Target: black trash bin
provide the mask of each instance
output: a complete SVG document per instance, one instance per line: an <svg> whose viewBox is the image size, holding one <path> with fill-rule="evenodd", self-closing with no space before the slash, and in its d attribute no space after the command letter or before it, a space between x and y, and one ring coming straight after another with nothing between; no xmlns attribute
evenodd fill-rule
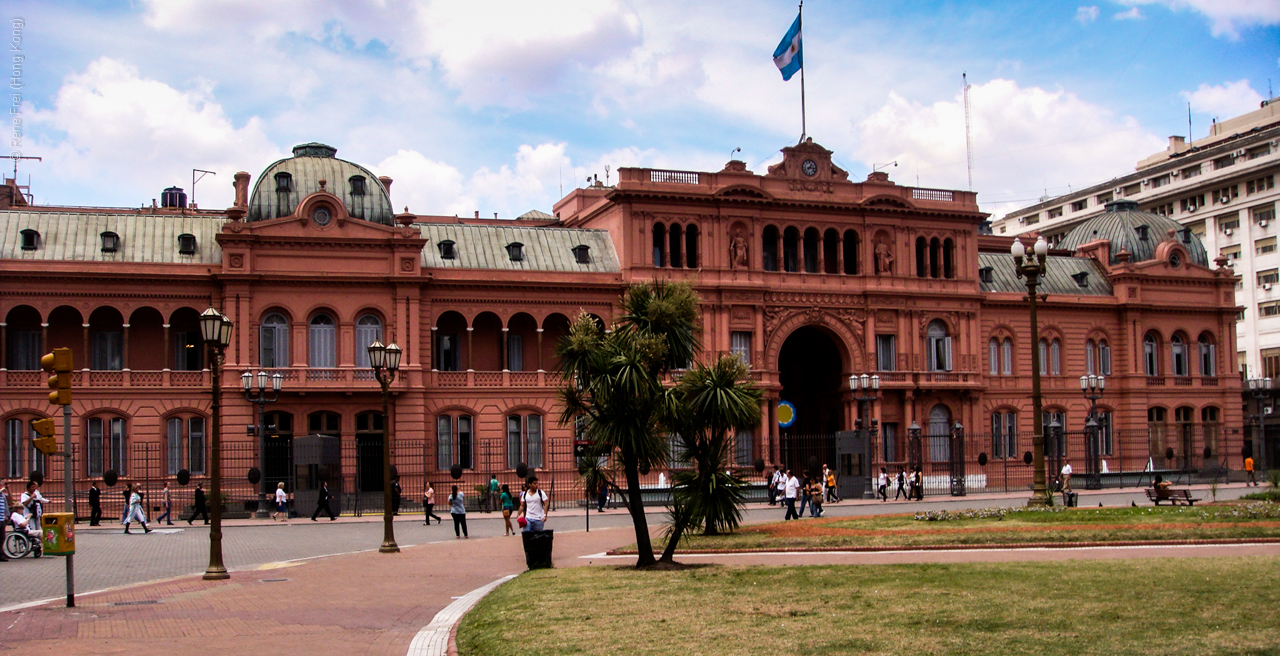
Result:
<svg viewBox="0 0 1280 656"><path fill-rule="evenodd" d="M526 563L529 570L548 568L552 568L552 553L554 530L546 530L542 531L522 531L523 546L526 558Z"/></svg>
<svg viewBox="0 0 1280 656"><path fill-rule="evenodd" d="M1067 491L1063 493L1066 507L1078 507L1078 493Z"/></svg>

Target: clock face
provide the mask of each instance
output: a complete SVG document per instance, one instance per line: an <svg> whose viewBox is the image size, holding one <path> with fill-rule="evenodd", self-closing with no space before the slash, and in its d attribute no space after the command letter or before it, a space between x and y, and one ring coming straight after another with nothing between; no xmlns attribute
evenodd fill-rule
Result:
<svg viewBox="0 0 1280 656"><path fill-rule="evenodd" d="M1180 254L1175 252L1170 257L1170 264L1175 268L1179 267L1182 261L1182 258Z"/></svg>
<svg viewBox="0 0 1280 656"><path fill-rule="evenodd" d="M315 223L320 226L325 226L329 224L332 218L330 211L326 208L321 207L316 209L313 213L312 218Z"/></svg>
<svg viewBox="0 0 1280 656"><path fill-rule="evenodd" d="M811 159L805 159L801 165L801 171L807 176L812 177L816 175L817 171L817 165L815 161Z"/></svg>

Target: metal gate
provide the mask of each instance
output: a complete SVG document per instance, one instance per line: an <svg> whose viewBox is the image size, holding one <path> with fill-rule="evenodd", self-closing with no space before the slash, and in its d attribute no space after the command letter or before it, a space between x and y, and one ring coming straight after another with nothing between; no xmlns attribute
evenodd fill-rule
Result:
<svg viewBox="0 0 1280 656"><path fill-rule="evenodd" d="M873 460L871 451L872 441L868 432L859 430L857 431L840 431L835 434L836 453L838 465L837 492L841 499L872 498L875 493L873 486L871 466Z"/></svg>

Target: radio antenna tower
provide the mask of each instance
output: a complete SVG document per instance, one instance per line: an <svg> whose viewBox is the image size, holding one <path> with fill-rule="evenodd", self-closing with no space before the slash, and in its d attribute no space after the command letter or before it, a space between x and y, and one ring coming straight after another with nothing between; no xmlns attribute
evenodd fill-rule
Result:
<svg viewBox="0 0 1280 656"><path fill-rule="evenodd" d="M972 192L973 188L972 180L973 164L971 129L970 92L970 86L967 82L967 72L962 74L965 121L966 154L968 181L968 190Z"/></svg>

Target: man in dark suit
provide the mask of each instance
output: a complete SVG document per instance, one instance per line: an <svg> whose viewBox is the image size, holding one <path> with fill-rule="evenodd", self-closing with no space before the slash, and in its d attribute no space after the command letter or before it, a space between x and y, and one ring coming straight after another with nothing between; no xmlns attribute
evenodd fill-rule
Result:
<svg viewBox="0 0 1280 656"><path fill-rule="evenodd" d="M322 486L318 494L318 500L317 505L310 520L315 521L318 514L322 511L329 515L330 521L334 521L336 518L329 504L332 497L327 488L327 482L322 482Z"/></svg>
<svg viewBox="0 0 1280 656"><path fill-rule="evenodd" d="M393 478L391 483L392 499L392 505L393 515L398 515L401 502L401 497L402 489L400 484L398 478Z"/></svg>
<svg viewBox="0 0 1280 656"><path fill-rule="evenodd" d="M209 524L208 505L207 507L206 497L202 484L198 484L194 494L194 503L192 515L188 520L188 524L191 524L197 515L203 515L204 524Z"/></svg>
<svg viewBox="0 0 1280 656"><path fill-rule="evenodd" d="M88 495L88 500L90 508L90 526L99 526L102 514L101 510L100 491L95 480L91 485Z"/></svg>

